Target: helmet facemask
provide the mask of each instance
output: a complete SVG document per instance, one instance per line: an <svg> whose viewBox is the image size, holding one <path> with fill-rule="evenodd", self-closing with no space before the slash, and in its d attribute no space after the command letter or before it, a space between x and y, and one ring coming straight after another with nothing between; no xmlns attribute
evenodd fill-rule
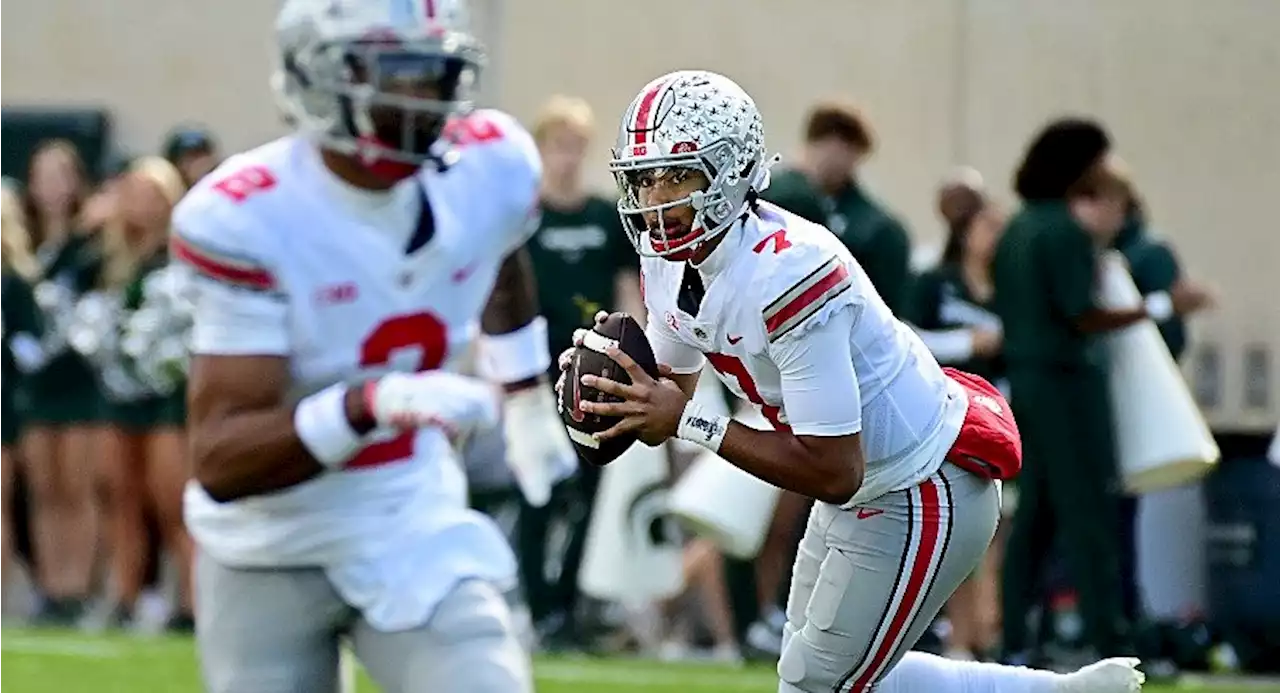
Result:
<svg viewBox="0 0 1280 693"><path fill-rule="evenodd" d="M359 157L364 164L388 163L417 168L430 159L442 160L448 150L441 137L448 119L467 114L473 107L483 57L478 47L450 34L440 38L409 42L392 38L321 44L304 53L286 54L282 69L283 90L293 89L300 98L285 100L303 107L290 109L297 123L328 149Z"/></svg>
<svg viewBox="0 0 1280 693"><path fill-rule="evenodd" d="M627 159L615 152L611 168L620 191L618 210L631 242L640 255L684 259L702 244L722 234L745 212L750 188L752 162L747 162L745 171L739 166L730 142L723 140L700 151L685 154ZM644 205L642 190L651 185L681 185L691 172L701 173L708 182L704 189L692 191L680 199ZM688 229L673 229L672 211L687 207L693 209L692 224Z"/></svg>

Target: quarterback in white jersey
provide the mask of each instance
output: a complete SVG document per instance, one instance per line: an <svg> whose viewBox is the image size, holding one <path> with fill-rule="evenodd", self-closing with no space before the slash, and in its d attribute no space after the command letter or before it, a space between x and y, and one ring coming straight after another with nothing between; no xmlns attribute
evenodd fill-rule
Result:
<svg viewBox="0 0 1280 693"><path fill-rule="evenodd" d="M1070 675L944 659L908 651L959 583L979 564L994 531L999 507L999 482L1020 468L1020 442L1006 402L990 384L970 374L942 369L911 330L895 318L844 246L828 230L756 199L769 180L762 121L754 102L736 83L715 73L688 70L663 76L643 88L624 115L611 166L621 190L620 213L641 259L649 338L664 377L654 380L614 347L605 349L633 379L629 386L587 374L582 383L621 397L618 403L582 402L584 411L624 418L600 437L631 433L650 446L675 437L698 443L766 482L817 500L796 560L778 669L780 693L834 691L1129 691L1141 684L1133 659L1106 660ZM730 390L759 407L775 430L755 431L689 401L699 372L707 360Z"/></svg>
<svg viewBox="0 0 1280 693"><path fill-rule="evenodd" d="M189 395L194 477L186 492L186 521L199 547L196 577L198 642L207 688L214 692L336 691L340 639L347 638L366 669L385 691L532 691L528 658L516 638L501 591L515 580L515 557L491 520L468 509L464 474L455 451L460 439L503 418L514 472L533 503L546 500L549 467L573 457L543 375L550 361L524 245L542 170L531 136L506 114L469 107L482 56L457 0L286 0L276 23L281 62L274 84L297 133L232 158L198 184L175 210L172 255L192 269L196 307ZM483 382L455 372L477 340Z"/></svg>

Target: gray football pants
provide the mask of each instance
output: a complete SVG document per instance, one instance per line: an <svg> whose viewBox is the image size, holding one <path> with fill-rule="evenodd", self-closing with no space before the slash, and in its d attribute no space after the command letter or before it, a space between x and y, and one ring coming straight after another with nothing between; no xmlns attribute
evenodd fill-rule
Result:
<svg viewBox="0 0 1280 693"><path fill-rule="evenodd" d="M378 632L339 597L319 568L276 569L242 569L227 567L200 553L196 565L197 641L206 689L211 693L336 693L339 685L339 641L346 635L360 663L386 693L532 693L533 687L529 658L518 641L505 600L495 587L478 579L461 582L444 598L424 627L400 632Z"/></svg>
<svg viewBox="0 0 1280 693"><path fill-rule="evenodd" d="M936 473L916 487L894 492L847 511L821 502L814 505L795 563L787 609L787 622L779 665L780 693L833 691L861 693L872 689L915 643L962 581L980 564L995 531L1000 505L998 485L947 463Z"/></svg>

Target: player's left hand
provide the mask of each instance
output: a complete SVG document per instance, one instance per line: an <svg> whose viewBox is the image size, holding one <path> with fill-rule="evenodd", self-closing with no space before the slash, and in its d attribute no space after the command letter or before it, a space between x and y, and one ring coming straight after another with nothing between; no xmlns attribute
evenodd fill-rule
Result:
<svg viewBox="0 0 1280 693"><path fill-rule="evenodd" d="M611 346L605 353L629 374L632 382L628 385L594 375L582 375L582 384L622 398L624 402L608 403L582 401L580 405L583 411L605 416L623 416L622 421L605 431L595 434L598 439L604 440L631 432L647 445L656 446L675 436L681 417L689 399L676 382L668 377L651 378L629 355ZM660 373L671 373L660 366Z"/></svg>

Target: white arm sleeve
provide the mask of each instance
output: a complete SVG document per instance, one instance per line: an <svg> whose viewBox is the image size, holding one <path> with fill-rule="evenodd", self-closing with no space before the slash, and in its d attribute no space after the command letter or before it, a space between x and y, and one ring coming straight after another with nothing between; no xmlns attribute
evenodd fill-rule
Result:
<svg viewBox="0 0 1280 693"><path fill-rule="evenodd" d="M853 364L851 334L854 326L855 310L854 306L846 306L831 315L824 323L787 336L770 344L769 353L780 373L783 402L788 424L795 435L826 436L852 435L861 432L862 410L858 381Z"/></svg>
<svg viewBox="0 0 1280 693"><path fill-rule="evenodd" d="M224 285L202 276L194 278L195 312L192 333L192 351L197 354L218 355L288 355L291 350L287 325L288 308L283 296L254 292Z"/></svg>
<svg viewBox="0 0 1280 693"><path fill-rule="evenodd" d="M290 353L288 301L270 258L272 254L261 241L262 234L256 234L211 200L207 190L196 190L176 207L174 217L174 231L170 240L170 254L173 260L187 266L194 311L192 333L192 352L198 354L236 356L245 355L285 355Z"/></svg>
<svg viewBox="0 0 1280 693"><path fill-rule="evenodd" d="M680 341L665 324L655 319L654 313L649 310L645 332L659 364L667 364L675 374L685 375L701 371L706 360L702 352L691 346Z"/></svg>

